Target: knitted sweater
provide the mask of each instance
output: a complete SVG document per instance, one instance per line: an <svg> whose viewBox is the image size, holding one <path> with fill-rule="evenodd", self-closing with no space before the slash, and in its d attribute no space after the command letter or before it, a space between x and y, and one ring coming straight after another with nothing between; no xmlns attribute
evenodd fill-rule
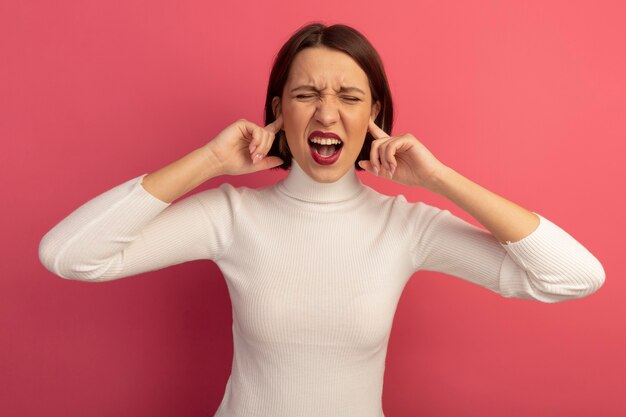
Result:
<svg viewBox="0 0 626 417"><path fill-rule="evenodd" d="M39 255L44 266L60 277L86 281L108 281L199 259L214 260L223 273L232 302L234 358L223 398L215 417L346 417L382 417L382 387L388 341L397 303L409 278L418 270L438 271L460 277L506 297L527 298L549 303L587 296L602 286L605 273L599 261L570 235L540 215L539 227L521 241L501 245L491 234L431 205L409 202L402 196L388 197L362 184L353 169L335 183L316 183L294 162L288 177L276 184L261 189L235 188L228 184L189 196L173 204L163 202L146 191L141 184L144 174L117 186L85 203L48 232L40 242Z"/></svg>

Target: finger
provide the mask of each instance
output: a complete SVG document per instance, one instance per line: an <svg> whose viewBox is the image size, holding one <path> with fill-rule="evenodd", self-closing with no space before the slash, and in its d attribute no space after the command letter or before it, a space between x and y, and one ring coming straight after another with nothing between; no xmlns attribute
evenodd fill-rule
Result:
<svg viewBox="0 0 626 417"><path fill-rule="evenodd" d="M265 131L269 134L265 137L264 146L257 148L257 152L262 155L266 155L270 150L274 140L275 140L276 136L281 130L283 126L283 121L282 114L279 114L278 118L273 122L269 124L265 127Z"/></svg>
<svg viewBox="0 0 626 417"><path fill-rule="evenodd" d="M370 159L369 161L371 165L375 175L378 175L378 173L380 169L380 164L378 154L378 148L381 143L374 140L371 145L370 152Z"/></svg>
<svg viewBox="0 0 626 417"><path fill-rule="evenodd" d="M390 140L381 143L378 150L379 157L382 167L386 170L390 172L391 168L388 157L388 151L389 145L394 141Z"/></svg>
<svg viewBox="0 0 626 417"><path fill-rule="evenodd" d="M382 168L381 165L380 152L379 148L385 143L392 138L387 137L372 141L371 145L370 154L370 161L377 172Z"/></svg>
<svg viewBox="0 0 626 417"><path fill-rule="evenodd" d="M365 170L367 172L373 175L378 175L378 174L375 170L373 165L370 161L366 160L362 160L358 162L359 166Z"/></svg>
<svg viewBox="0 0 626 417"><path fill-rule="evenodd" d="M397 166L397 161L395 157L397 150L401 144L401 141L397 140L391 140L387 145L384 152L385 158L390 172L392 176Z"/></svg>
<svg viewBox="0 0 626 417"><path fill-rule="evenodd" d="M379 176L389 179L392 179L392 172L388 170L383 167L383 169L382 167L379 173Z"/></svg>
<svg viewBox="0 0 626 417"><path fill-rule="evenodd" d="M369 124L368 126L368 130L372 135L375 139L379 139L387 137L389 137L389 134L388 134L375 124L374 118L370 118Z"/></svg>
<svg viewBox="0 0 626 417"><path fill-rule="evenodd" d="M261 150L263 143L263 138L265 134L263 129L257 126L252 133L252 139L249 145L249 149L253 163L256 163L262 157Z"/></svg>
<svg viewBox="0 0 626 417"><path fill-rule="evenodd" d="M271 147L272 143L274 139L274 134L262 128L261 133L262 139L260 144L257 148L254 156L256 163L261 159L265 158L269 151Z"/></svg>
<svg viewBox="0 0 626 417"><path fill-rule="evenodd" d="M271 156L264 158L255 164L255 167L257 171L259 171L274 168L279 166L283 164L284 162L281 158L274 156Z"/></svg>
<svg viewBox="0 0 626 417"><path fill-rule="evenodd" d="M242 134L245 139L249 140L248 147L250 154L252 154L259 144L260 140L257 131L260 127L254 123L249 121L245 119L241 119L241 129Z"/></svg>
<svg viewBox="0 0 626 417"><path fill-rule="evenodd" d="M267 130L275 134L279 132L282 129L283 125L283 121L282 114L279 114L275 121L269 124L265 127L266 129Z"/></svg>
<svg viewBox="0 0 626 417"><path fill-rule="evenodd" d="M366 160L362 160L358 162L359 166L369 173L373 175L380 176L384 176L390 178L391 178L390 174L383 168L379 171L375 170L373 165L372 165L371 161Z"/></svg>

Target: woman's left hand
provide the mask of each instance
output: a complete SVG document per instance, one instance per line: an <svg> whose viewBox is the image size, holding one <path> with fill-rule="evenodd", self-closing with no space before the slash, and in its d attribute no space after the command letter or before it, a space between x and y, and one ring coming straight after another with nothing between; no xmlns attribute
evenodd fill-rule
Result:
<svg viewBox="0 0 626 417"><path fill-rule="evenodd" d="M420 186L428 188L429 183L436 178L437 173L446 168L428 149L411 134L407 134L391 137L375 124L374 120L370 118L368 130L375 139L371 144L370 160L363 160L358 163L361 167L372 174L382 176L396 182L411 186Z"/></svg>

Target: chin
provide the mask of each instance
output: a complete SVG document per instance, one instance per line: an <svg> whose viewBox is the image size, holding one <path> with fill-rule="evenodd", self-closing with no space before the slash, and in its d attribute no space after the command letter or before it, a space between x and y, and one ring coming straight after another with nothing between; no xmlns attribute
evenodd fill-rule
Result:
<svg viewBox="0 0 626 417"><path fill-rule="evenodd" d="M333 183L337 181L341 178L341 175L324 175L322 176L312 176L312 178L316 181L320 183Z"/></svg>
<svg viewBox="0 0 626 417"><path fill-rule="evenodd" d="M343 167L337 166L327 167L319 166L314 163L312 163L316 166L309 166L306 171L309 176L316 181L322 183L332 183L337 181L345 175L351 167Z"/></svg>

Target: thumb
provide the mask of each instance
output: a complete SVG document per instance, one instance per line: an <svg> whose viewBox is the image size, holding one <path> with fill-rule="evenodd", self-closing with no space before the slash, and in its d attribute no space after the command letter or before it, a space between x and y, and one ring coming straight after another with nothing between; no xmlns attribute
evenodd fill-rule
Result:
<svg viewBox="0 0 626 417"><path fill-rule="evenodd" d="M284 161L280 158L276 156L267 156L259 161L254 165L257 169L255 170L258 171L265 170L277 167L284 163Z"/></svg>
<svg viewBox="0 0 626 417"><path fill-rule="evenodd" d="M358 164L359 166L368 172L374 175L378 175L377 174L375 171L373 166L370 161L366 160L362 160L358 162Z"/></svg>

